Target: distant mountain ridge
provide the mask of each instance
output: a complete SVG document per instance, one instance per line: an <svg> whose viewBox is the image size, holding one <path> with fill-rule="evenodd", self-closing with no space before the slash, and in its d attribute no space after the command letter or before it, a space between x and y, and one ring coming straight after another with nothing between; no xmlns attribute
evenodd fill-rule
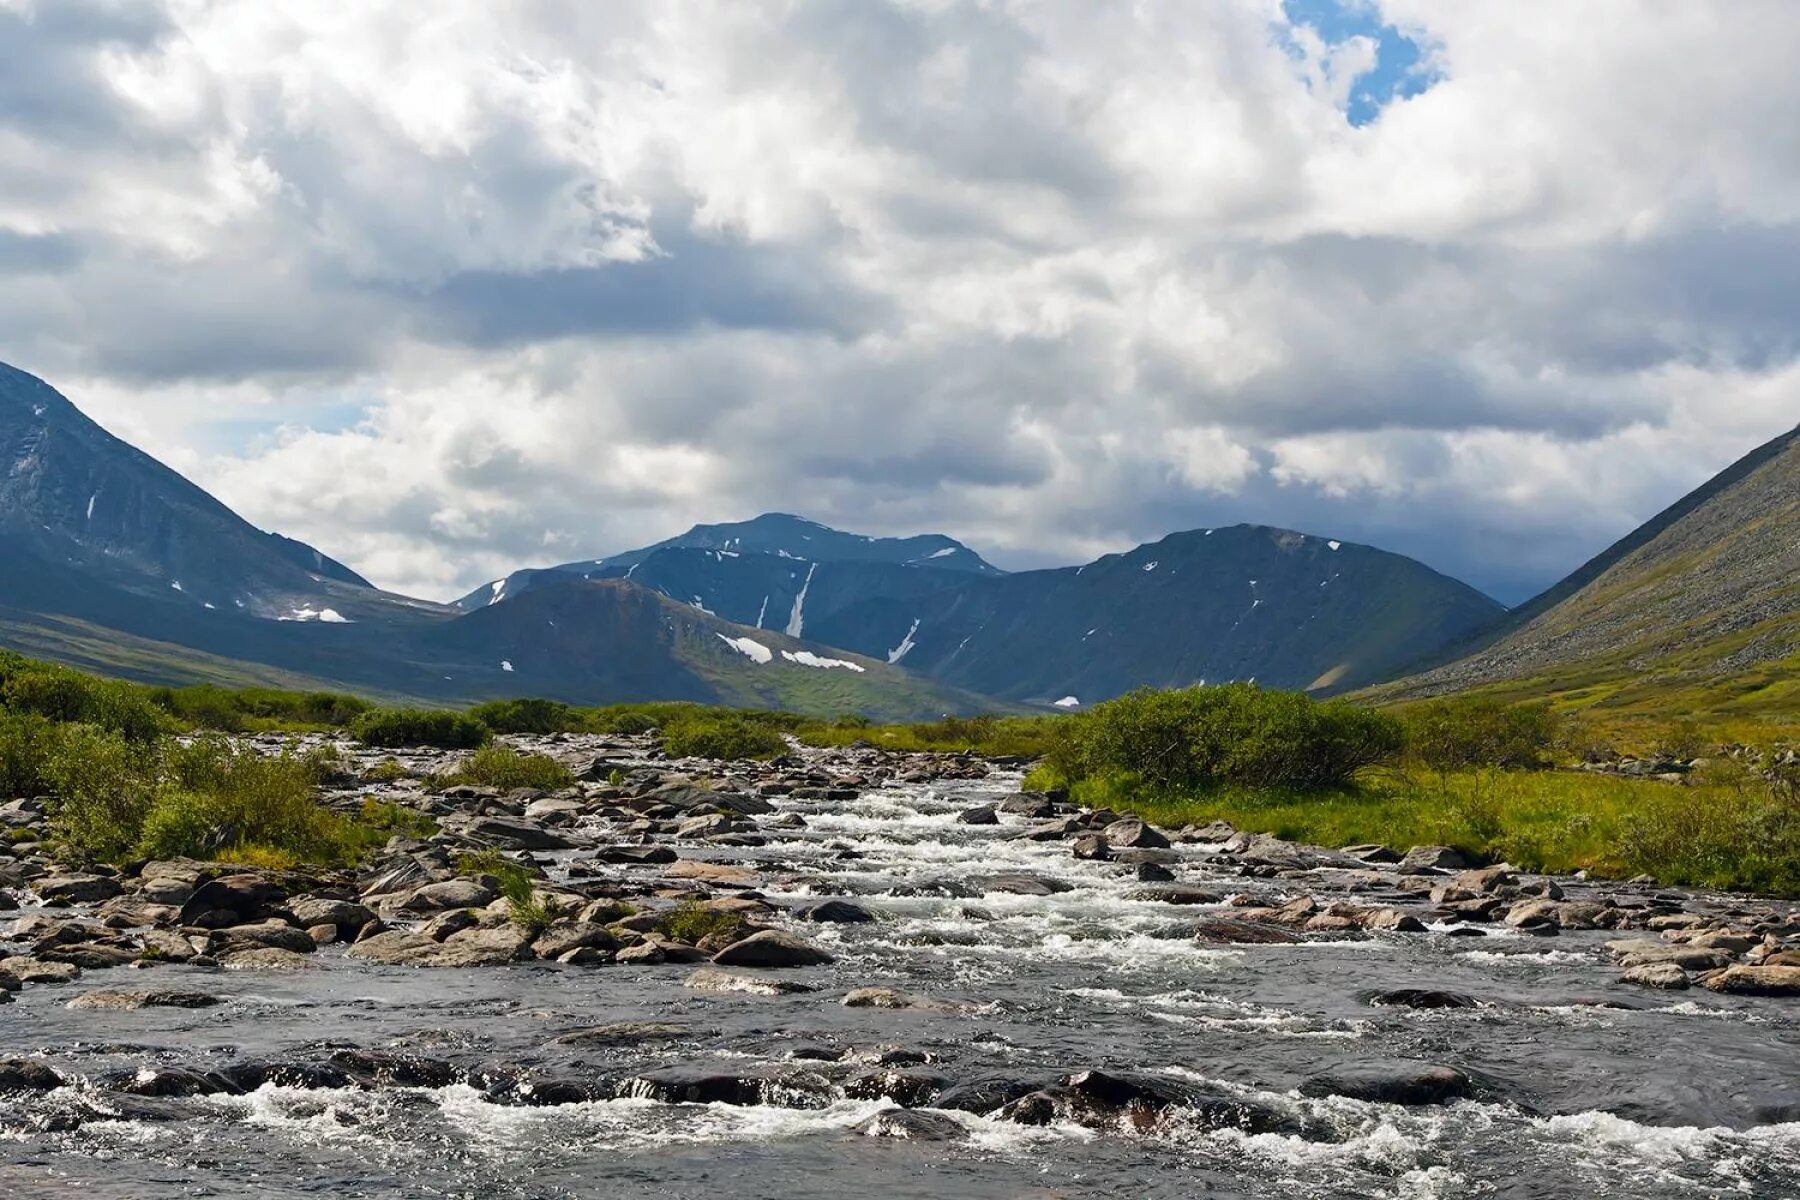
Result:
<svg viewBox="0 0 1800 1200"><path fill-rule="evenodd" d="M1480 593L1403 556L1352 543L1252 525L1184 532L1082 566L1006 574L951 536L876 537L844 532L786 512L709 526L611 557L513 573L448 606L387 594L313 547L255 529L191 482L103 431L40 379L0 367L0 640L97 666L113 657L115 670L141 678L268 677L327 681L371 693L458 702L508 695L542 695L579 702L680 698L902 717L1095 702L1133 688L1253 679L1268 685L1331 692L1380 680L1495 621L1504 610Z"/></svg>
<svg viewBox="0 0 1800 1200"><path fill-rule="evenodd" d="M522 570L478 588L453 603L460 611L471 611L531 588L561 581L564 576L590 579L631 577L642 564L659 555L678 550L707 551L717 556L763 555L800 563L855 563L926 567L936 570L995 575L1002 573L963 544L943 534L927 534L901 538L879 537L844 532L792 514L769 512L743 522L695 525L685 533L642 548L596 559Z"/></svg>

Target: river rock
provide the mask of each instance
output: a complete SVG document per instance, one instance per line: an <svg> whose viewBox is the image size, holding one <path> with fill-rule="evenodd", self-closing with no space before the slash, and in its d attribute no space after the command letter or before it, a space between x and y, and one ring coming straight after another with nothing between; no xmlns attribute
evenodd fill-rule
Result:
<svg viewBox="0 0 1800 1200"><path fill-rule="evenodd" d="M127 991L123 990L98 990L84 993L69 1000L66 1006L71 1009L130 1010L149 1008L173 1008L196 1009L215 1006L222 1002L219 997L205 992L170 990Z"/></svg>
<svg viewBox="0 0 1800 1200"><path fill-rule="evenodd" d="M873 1008L895 1010L913 1010L949 1013L969 1011L969 1006L885 987L865 987L852 990L842 1000L843 1007L853 1008Z"/></svg>
<svg viewBox="0 0 1800 1200"><path fill-rule="evenodd" d="M1167 849L1170 845L1168 838L1144 821L1133 818L1126 818L1109 824L1102 832L1107 843L1115 847L1143 849Z"/></svg>
<svg viewBox="0 0 1800 1200"><path fill-rule="evenodd" d="M572 1031L557 1037L552 1044L589 1048L603 1046L639 1045L648 1043L673 1041L691 1036L693 1031L686 1026L666 1023L635 1022L610 1024Z"/></svg>
<svg viewBox="0 0 1800 1200"><path fill-rule="evenodd" d="M357 1049L335 1051L330 1057L330 1062L358 1081L372 1086L437 1088L447 1086L457 1081L457 1072L449 1062L403 1052Z"/></svg>
<svg viewBox="0 0 1800 1200"><path fill-rule="evenodd" d="M30 1059L0 1059L0 1094L52 1090L63 1085L64 1081L61 1075L47 1065Z"/></svg>
<svg viewBox="0 0 1800 1200"><path fill-rule="evenodd" d="M1621 982L1644 987L1666 990L1679 990L1688 988L1690 984L1689 976L1679 965L1670 962L1644 964L1627 969L1621 976Z"/></svg>
<svg viewBox="0 0 1800 1200"><path fill-rule="evenodd" d="M225 955L256 949L279 949L298 954L312 954L318 946L305 931L277 921L234 926L215 931L208 940L208 954Z"/></svg>
<svg viewBox="0 0 1800 1200"><path fill-rule="evenodd" d="M71 873L48 875L31 883L33 891L47 904L95 903L109 899L120 894L122 890L120 883L114 878L92 874Z"/></svg>
<svg viewBox="0 0 1800 1200"><path fill-rule="evenodd" d="M1202 943L1237 945L1248 944L1296 944L1304 941L1302 937L1282 927L1261 922L1230 918L1217 918L1202 922L1194 931L1195 940Z"/></svg>
<svg viewBox="0 0 1800 1200"><path fill-rule="evenodd" d="M61 962L50 962L29 958L11 958L0 962L0 972L17 983L34 985L67 983L79 977L82 971L76 964Z"/></svg>
<svg viewBox="0 0 1800 1200"><path fill-rule="evenodd" d="M1398 870L1403 874L1429 873L1438 871L1461 870L1468 866L1466 859L1459 851L1447 846L1416 846L1411 848L1398 864Z"/></svg>
<svg viewBox="0 0 1800 1200"><path fill-rule="evenodd" d="M974 826L990 826L998 824L998 816L993 806L989 805L984 805L968 809L959 814L957 819L959 823Z"/></svg>
<svg viewBox="0 0 1800 1200"><path fill-rule="evenodd" d="M354 932L377 918L375 912L365 905L341 899L310 895L297 898L289 902L288 907L297 924L304 928L321 925L336 925L340 930Z"/></svg>
<svg viewBox="0 0 1800 1200"><path fill-rule="evenodd" d="M386 964L431 967L498 965L514 962L529 956L529 941L525 932L513 927L488 929L472 928L463 930L438 943L420 934L396 931L379 934L356 943L347 952L347 956Z"/></svg>
<svg viewBox="0 0 1800 1200"><path fill-rule="evenodd" d="M965 1139L967 1132L955 1119L944 1114L901 1108L879 1112L852 1127L852 1132L871 1137L895 1138L918 1141L953 1141Z"/></svg>
<svg viewBox="0 0 1800 1200"><path fill-rule="evenodd" d="M695 860L682 860L672 866L667 874L672 879L694 880L715 886L729 888L750 888L756 886L757 880L755 873L745 868L718 863Z"/></svg>
<svg viewBox="0 0 1800 1200"><path fill-rule="evenodd" d="M1733 956L1723 951L1672 944L1655 939L1626 939L1607 943L1607 949L1621 966L1627 968L1651 964L1668 963L1689 971L1702 971L1727 966Z"/></svg>
<svg viewBox="0 0 1800 1200"><path fill-rule="evenodd" d="M1375 1060L1340 1065L1315 1074L1301 1083L1300 1092L1308 1096L1338 1095L1360 1100L1410 1106L1441 1104L1470 1095L1471 1082L1463 1072L1447 1066L1399 1060Z"/></svg>
<svg viewBox="0 0 1800 1200"><path fill-rule="evenodd" d="M1756 966L1735 965L1699 977L1701 984L1708 989L1719 993L1765 996L1800 996L1800 966Z"/></svg>
<svg viewBox="0 0 1800 1200"><path fill-rule="evenodd" d="M1400 1007L1425 1010L1438 1009L1462 1009L1478 1007L1478 1001L1466 994L1444 990L1417 988L1401 988L1365 993L1365 1001L1373 1007Z"/></svg>
<svg viewBox="0 0 1800 1200"><path fill-rule="evenodd" d="M316 969L318 963L307 954L284 948L272 946L258 946L222 953L218 957L219 965L228 969L241 970L299 970Z"/></svg>
<svg viewBox="0 0 1800 1200"><path fill-rule="evenodd" d="M997 893L1039 897L1044 897L1070 891L1070 885L1045 877L1019 874L990 877L981 881L983 893Z"/></svg>
<svg viewBox="0 0 1800 1200"><path fill-rule="evenodd" d="M829 899L795 908L795 915L804 920L823 923L851 924L872 922L876 919L867 909L846 900Z"/></svg>
<svg viewBox="0 0 1800 1200"><path fill-rule="evenodd" d="M266 907L286 900L286 890L280 885L260 875L245 872L224 876L199 884L182 906L180 919L183 924L194 924L205 913L222 910L238 914L240 920L251 920Z"/></svg>
<svg viewBox="0 0 1800 1200"><path fill-rule="evenodd" d="M821 965L835 961L833 955L799 938L778 930L763 930L726 947L713 956L712 963L721 966L781 968Z"/></svg>
<svg viewBox="0 0 1800 1200"><path fill-rule="evenodd" d="M1104 861L1111 858L1111 847L1105 835L1097 833L1087 833L1076 838L1072 845L1072 854L1077 860L1096 861Z"/></svg>
<svg viewBox="0 0 1800 1200"><path fill-rule="evenodd" d="M412 891L397 908L402 913L421 913L447 909L483 908L497 899L497 893L484 883L472 878L457 878L427 884Z"/></svg>
<svg viewBox="0 0 1800 1200"><path fill-rule="evenodd" d="M1253 1134L1287 1131L1291 1123L1274 1110L1167 1077L1091 1070L1064 1077L1057 1085L1021 1097L1004 1106L997 1118L1031 1126L1065 1122L1096 1128L1122 1121L1140 1130L1153 1127L1172 1109L1180 1108L1186 1117L1211 1128L1237 1128Z"/></svg>
<svg viewBox="0 0 1800 1200"><path fill-rule="evenodd" d="M816 991L815 987L795 981L751 975L703 966L689 974L682 985L688 989L703 992L727 994L732 993L763 996L810 993Z"/></svg>
<svg viewBox="0 0 1800 1200"><path fill-rule="evenodd" d="M554 959L573 950L588 949L599 951L616 951L620 944L617 937L603 925L566 920L553 923L532 941L532 950L541 959Z"/></svg>

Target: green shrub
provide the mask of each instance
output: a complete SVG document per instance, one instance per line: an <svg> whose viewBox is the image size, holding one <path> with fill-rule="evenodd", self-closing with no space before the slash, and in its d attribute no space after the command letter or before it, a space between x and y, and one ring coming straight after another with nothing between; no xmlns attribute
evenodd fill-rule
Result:
<svg viewBox="0 0 1800 1200"><path fill-rule="evenodd" d="M1508 704L1487 698L1449 698L1426 701L1408 708L1398 715L1405 732L1407 760L1440 772L1487 765L1518 770L1545 766L1545 756L1559 737L1558 721L1547 704Z"/></svg>
<svg viewBox="0 0 1800 1200"><path fill-rule="evenodd" d="M347 862L369 840L350 824L318 803L314 797L317 766L303 758L286 754L269 758L215 735L176 748L168 755L168 777L143 820L138 850L148 857L204 857L228 853L233 847L258 846L273 848L312 862Z"/></svg>
<svg viewBox="0 0 1800 1200"><path fill-rule="evenodd" d="M426 746L449 749L471 749L484 745L491 736L487 727L469 715L445 710L417 709L374 709L361 714L350 725L352 736L367 745L388 748Z"/></svg>
<svg viewBox="0 0 1800 1200"><path fill-rule="evenodd" d="M695 946L708 936L731 933L744 925L744 918L737 914L710 909L695 901L684 901L658 919L657 928L669 938Z"/></svg>
<svg viewBox="0 0 1800 1200"><path fill-rule="evenodd" d="M42 716L28 713L17 714L0 711L0 799L43 796L52 790L47 774L47 763L60 729Z"/></svg>
<svg viewBox="0 0 1800 1200"><path fill-rule="evenodd" d="M1067 781L1127 775L1154 789L1200 789L1225 785L1276 788L1324 788L1346 784L1364 767L1392 761L1403 746L1400 724L1390 716L1342 702L1318 703L1299 693L1262 690L1248 683L1170 691L1139 690L1057 723L1047 761Z"/></svg>
<svg viewBox="0 0 1800 1200"><path fill-rule="evenodd" d="M507 790L518 788L553 790L573 786L576 780L569 768L547 756L523 753L508 745L496 743L474 751L452 772L439 778L438 782L444 786L469 785Z"/></svg>
<svg viewBox="0 0 1800 1200"><path fill-rule="evenodd" d="M779 730L768 724L746 719L742 714L726 712L711 716L687 715L664 728L661 736L665 753L674 758L701 757L726 760L771 758L785 752L787 745Z"/></svg>
<svg viewBox="0 0 1800 1200"><path fill-rule="evenodd" d="M401 763L395 757L389 757L365 771L362 778L365 783L390 783L415 777L415 773Z"/></svg>
<svg viewBox="0 0 1800 1200"><path fill-rule="evenodd" d="M421 839L429 837L438 831L438 822L427 814L394 802L365 798L359 814L360 823L372 832Z"/></svg>
<svg viewBox="0 0 1800 1200"><path fill-rule="evenodd" d="M547 734L580 730L582 723L576 711L566 704L548 699L527 698L486 702L469 710L469 715L500 734Z"/></svg>
<svg viewBox="0 0 1800 1200"><path fill-rule="evenodd" d="M58 730L43 768L52 799L51 828L64 845L85 858L113 861L127 856L135 846L157 794L162 748L156 744L129 741L117 732L84 725L67 725Z"/></svg>
<svg viewBox="0 0 1800 1200"><path fill-rule="evenodd" d="M67 669L39 664L31 664L9 670L0 684L0 707L18 713L35 714L57 724L86 724L117 733L131 742L150 742L168 731L167 717L151 702L146 690L130 684L87 676Z"/></svg>

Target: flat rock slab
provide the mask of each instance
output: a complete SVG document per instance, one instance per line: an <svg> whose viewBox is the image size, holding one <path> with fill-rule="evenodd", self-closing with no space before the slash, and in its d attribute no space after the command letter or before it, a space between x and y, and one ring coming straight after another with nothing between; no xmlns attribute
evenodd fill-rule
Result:
<svg viewBox="0 0 1800 1200"><path fill-rule="evenodd" d="M749 995L772 996L816 992L816 987L794 981L703 967L692 972L682 984L687 989L703 992L726 994L733 993Z"/></svg>
<svg viewBox="0 0 1800 1200"><path fill-rule="evenodd" d="M1471 1081L1463 1072L1451 1067L1427 1063L1396 1060L1377 1060L1342 1065L1315 1074L1302 1083L1300 1090L1306 1096L1342 1096L1359 1100L1411 1106L1442 1104L1471 1094Z"/></svg>
<svg viewBox="0 0 1800 1200"><path fill-rule="evenodd" d="M666 873L670 878L693 880L718 886L738 888L755 886L757 879L756 874L748 869L721 864L694 860L684 860L674 864Z"/></svg>
<svg viewBox="0 0 1800 1200"><path fill-rule="evenodd" d="M168 990L101 990L84 993L73 998L65 1006L71 1009L98 1010L135 1010L147 1008L170 1008L197 1009L215 1006L223 1002L220 997L203 992Z"/></svg>
<svg viewBox="0 0 1800 1200"><path fill-rule="evenodd" d="M1800 966L1755 966L1735 965L1701 978L1702 985L1712 991L1731 994L1770 996L1800 996Z"/></svg>

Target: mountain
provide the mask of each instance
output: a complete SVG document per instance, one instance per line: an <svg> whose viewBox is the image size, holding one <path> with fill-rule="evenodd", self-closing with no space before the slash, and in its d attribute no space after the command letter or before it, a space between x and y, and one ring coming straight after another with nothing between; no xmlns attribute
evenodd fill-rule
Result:
<svg viewBox="0 0 1800 1200"><path fill-rule="evenodd" d="M685 533L642 548L603 558L519 571L475 590L454 603L461 611L471 611L537 586L558 582L564 577L591 578L630 577L649 560L675 550L710 551L718 562L727 556L764 556L803 564L829 563L924 567L934 570L992 576L1002 574L962 543L939 533L902 538L879 538L845 532L791 514L767 513L747 521L694 526Z"/></svg>
<svg viewBox="0 0 1800 1200"><path fill-rule="evenodd" d="M572 580L526 593L421 634L408 645L408 658L454 683L454 692L472 698L510 693L544 696L578 702L676 699L827 714L855 712L890 721L993 711L1015 707L919 677L882 660L727 621L624 580Z"/></svg>
<svg viewBox="0 0 1800 1200"><path fill-rule="evenodd" d="M1185 532L1080 566L980 579L912 601L882 600L823 614L806 625L808 637L870 653L885 651L910 669L961 687L1022 701L1091 703L1143 685L1161 687L1252 679L1272 687L1336 691L1387 678L1421 657L1497 619L1505 610L1484 595L1409 558L1365 546L1257 525Z"/></svg>
<svg viewBox="0 0 1800 1200"><path fill-rule="evenodd" d="M1800 432L1798 428L1756 449L1517 611L1506 624L1458 659L1377 691L1377 697L1399 699L1470 689L1514 696L1546 696L1625 711L1682 711L1748 715L1800 707Z"/></svg>
<svg viewBox="0 0 1800 1200"><path fill-rule="evenodd" d="M345 687L378 697L463 702L531 693L588 704L659 698L784 707L829 714L853 711L896 720L994 710L996 701L911 676L903 670L811 642L744 628L620 578L591 583L575 573L552 571L554 586L506 604L469 613L380 591L351 569L308 545L256 529L184 477L108 433L42 380L0 364L0 643L44 657L151 682ZM814 540L840 554L862 554L871 566L912 555L958 564L932 573L993 570L948 538L860 539L790 517L694 530L692 537L725 536L777 548ZM630 564L605 568L615 576L630 573Z"/></svg>
<svg viewBox="0 0 1800 1200"><path fill-rule="evenodd" d="M1187 532L1079 567L1006 574L944 534L885 539L843 532L787 513L710 526L609 558L515 573L447 606L385 593L312 547L256 529L186 479L104 431L41 380L0 367L0 643L144 679L305 680L381 695L458 702L529 693L588 703L667 697L907 718L1031 705L1091 703L1133 688L1252 678L1271 686L1333 691L1376 682L1496 621L1503 610L1483 595L1412 560L1369 547L1256 526Z"/></svg>
<svg viewBox="0 0 1800 1200"><path fill-rule="evenodd" d="M33 591L41 596L53 567L72 572L70 586L80 591L105 589L193 608L230 610L277 620L346 620L391 602L351 570L308 545L256 529L185 478L102 429L42 380L0 363L0 537L9 563L36 567ZM92 597L69 595L68 604L84 606ZM16 586L23 570L5 572Z"/></svg>

